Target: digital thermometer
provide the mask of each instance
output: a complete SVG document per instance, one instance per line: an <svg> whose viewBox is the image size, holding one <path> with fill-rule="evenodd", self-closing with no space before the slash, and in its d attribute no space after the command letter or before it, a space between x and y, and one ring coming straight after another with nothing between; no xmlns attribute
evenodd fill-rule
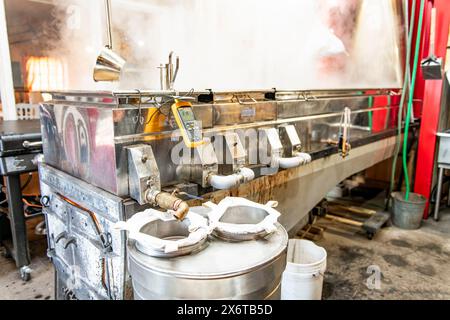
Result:
<svg viewBox="0 0 450 320"><path fill-rule="evenodd" d="M194 148L204 143L201 129L200 122L196 120L191 103L175 100L175 102L171 108L173 114L176 122L182 134L186 146L190 148Z"/></svg>

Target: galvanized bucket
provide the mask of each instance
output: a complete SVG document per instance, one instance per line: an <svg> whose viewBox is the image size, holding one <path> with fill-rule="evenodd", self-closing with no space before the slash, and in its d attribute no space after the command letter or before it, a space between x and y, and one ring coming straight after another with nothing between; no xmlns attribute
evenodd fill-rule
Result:
<svg viewBox="0 0 450 320"><path fill-rule="evenodd" d="M410 193L409 199L405 200L405 192L392 192L393 204L392 209L393 213L392 218L394 225L402 229L410 230L419 229L421 225L422 219L426 204L426 198L419 194L414 193Z"/></svg>

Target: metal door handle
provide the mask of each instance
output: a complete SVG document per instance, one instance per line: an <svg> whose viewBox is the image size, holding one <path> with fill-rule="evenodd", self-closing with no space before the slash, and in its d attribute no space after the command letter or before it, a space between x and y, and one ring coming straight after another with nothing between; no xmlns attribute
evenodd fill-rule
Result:
<svg viewBox="0 0 450 320"><path fill-rule="evenodd" d="M57 236L55 240L55 243L57 243L62 239L67 237L67 232L65 231L63 232L62 232L58 235Z"/></svg>
<svg viewBox="0 0 450 320"><path fill-rule="evenodd" d="M43 142L41 141L32 142L28 141L24 141L22 145L23 145L23 147L27 149L33 147L39 147L43 145Z"/></svg>
<svg viewBox="0 0 450 320"><path fill-rule="evenodd" d="M76 238L72 237L70 237L70 239L69 237L63 246L64 249L67 249L70 244L72 244L76 247L77 247Z"/></svg>

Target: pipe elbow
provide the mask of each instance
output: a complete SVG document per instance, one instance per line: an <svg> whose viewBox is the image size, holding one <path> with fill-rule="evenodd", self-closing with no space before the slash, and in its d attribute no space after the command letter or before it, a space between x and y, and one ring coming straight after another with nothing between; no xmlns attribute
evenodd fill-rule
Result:
<svg viewBox="0 0 450 320"><path fill-rule="evenodd" d="M300 157L294 156L296 157L286 158L278 158L278 164L280 168L284 169L288 169L295 168L299 166L304 163L304 159Z"/></svg>
<svg viewBox="0 0 450 320"><path fill-rule="evenodd" d="M278 163L280 168L285 169L289 169L298 167L301 165L305 164L310 163L312 159L310 155L305 153L295 153L294 157L286 158L278 158Z"/></svg>
<svg viewBox="0 0 450 320"><path fill-rule="evenodd" d="M184 201L180 201L176 208L176 209L173 215L179 220L184 220L189 211L189 205Z"/></svg>
<svg viewBox="0 0 450 320"><path fill-rule="evenodd" d="M209 184L216 189L217 189L221 190L234 188L239 185L239 178L236 174L232 174L232 175L225 176L217 175L210 175L208 179Z"/></svg>
<svg viewBox="0 0 450 320"><path fill-rule="evenodd" d="M163 209L168 210L172 210L175 217L179 220L183 220L186 216L189 211L189 207L186 202L176 197L169 193L165 192L159 192L154 198L154 203Z"/></svg>
<svg viewBox="0 0 450 320"><path fill-rule="evenodd" d="M301 152L297 152L296 151L295 156L300 157L304 159L304 164L306 164L312 162L312 158L310 154Z"/></svg>
<svg viewBox="0 0 450 320"><path fill-rule="evenodd" d="M208 181L210 185L216 189L220 190L229 189L235 188L241 184L253 180L255 175L252 169L246 168L241 168L239 172L226 176L216 175L214 174L209 176Z"/></svg>

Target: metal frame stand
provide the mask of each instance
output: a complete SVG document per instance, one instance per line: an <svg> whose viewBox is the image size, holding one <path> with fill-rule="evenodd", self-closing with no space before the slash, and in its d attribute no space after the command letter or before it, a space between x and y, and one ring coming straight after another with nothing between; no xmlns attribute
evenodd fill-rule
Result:
<svg viewBox="0 0 450 320"><path fill-rule="evenodd" d="M11 175L6 175L9 217L12 236L12 248L4 244L8 252L13 258L19 270L22 280L27 281L30 279L31 270L29 266L31 261L28 243L26 225L26 221L22 199L22 194L20 178L20 174L15 174Z"/></svg>
<svg viewBox="0 0 450 320"><path fill-rule="evenodd" d="M438 221L440 217L439 213L440 209L440 202L442 190L442 184L444 175L444 171L450 169L450 165L440 164L438 164L438 177L437 186L436 199L434 211L434 220ZM449 197L449 205L450 203L450 195Z"/></svg>

